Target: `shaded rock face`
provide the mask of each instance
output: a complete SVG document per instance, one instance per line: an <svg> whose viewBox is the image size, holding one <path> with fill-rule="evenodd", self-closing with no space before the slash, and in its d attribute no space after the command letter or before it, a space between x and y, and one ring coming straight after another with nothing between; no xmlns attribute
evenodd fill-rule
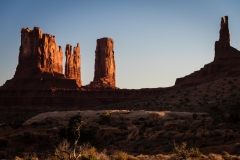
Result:
<svg viewBox="0 0 240 160"><path fill-rule="evenodd" d="M65 74L66 78L71 79L76 79L78 86L80 87L82 83L81 82L80 65L81 67L80 62L80 47L78 43L77 45L73 50L73 55L72 52L72 46L68 44L67 43L65 51L66 59L65 70Z"/></svg>
<svg viewBox="0 0 240 160"><path fill-rule="evenodd" d="M28 70L35 69L37 68L44 72L57 73L62 74L62 59L63 57L62 50L61 46L58 47L55 41L55 36L53 36L49 34L42 34L42 32L39 27L34 27L33 31L28 28L22 28L21 33L21 43L19 57L19 61L15 75L15 76L21 73L23 73L23 74Z"/></svg>
<svg viewBox="0 0 240 160"><path fill-rule="evenodd" d="M107 86L114 87L116 86L115 78L116 72L115 66L114 51L113 46L114 48L114 41L110 38L100 38L102 39L97 39L97 44L95 54L95 68L94 79L92 83L93 86L94 82L96 84L102 84Z"/></svg>
<svg viewBox="0 0 240 160"><path fill-rule="evenodd" d="M198 71L196 71L193 73L184 77L176 79L175 86L187 86L198 85L198 84L214 80L228 76L239 76L240 70L240 51L231 46L230 45L230 35L228 25L228 16L226 16L221 18L220 31L219 30L220 37L219 35L219 40L215 42L215 54L214 61L206 65Z"/></svg>
<svg viewBox="0 0 240 160"><path fill-rule="evenodd" d="M228 16L226 16L221 18L221 22L220 26L221 26L219 33L220 37L219 35L219 40L215 42L215 58L214 58L215 60L219 59L224 58L224 53L229 50L230 46L230 35L228 25Z"/></svg>

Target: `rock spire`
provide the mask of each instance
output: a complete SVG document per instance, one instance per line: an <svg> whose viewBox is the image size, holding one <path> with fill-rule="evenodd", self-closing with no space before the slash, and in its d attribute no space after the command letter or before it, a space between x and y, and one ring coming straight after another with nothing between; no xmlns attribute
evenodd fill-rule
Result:
<svg viewBox="0 0 240 160"><path fill-rule="evenodd" d="M215 59L218 59L222 57L222 54L228 50L230 46L230 36L228 24L228 16L224 16L226 17L222 17L221 20L219 35L219 40L215 42Z"/></svg>
<svg viewBox="0 0 240 160"><path fill-rule="evenodd" d="M76 79L78 86L80 87L82 83L81 81L80 66L81 68L80 61L80 47L79 42L75 48L74 46L73 53L72 55L72 46L68 44L67 43L65 51L66 59L65 70L65 74L66 78L71 79Z"/></svg>
<svg viewBox="0 0 240 160"><path fill-rule="evenodd" d="M115 77L116 73L115 63L114 54L114 43L113 39L109 38L100 38L102 39L97 39L97 44L95 54L95 67L94 78L93 83L98 83L111 87L116 87Z"/></svg>
<svg viewBox="0 0 240 160"><path fill-rule="evenodd" d="M177 86L191 86L200 84L206 82L212 81L216 79L218 79L229 76L235 76L239 75L239 71L240 51L231 46L230 45L230 35L228 25L228 16L226 16L221 18L221 21L219 35L219 40L215 42L215 54L214 61L205 65L204 66L204 67L197 71L191 74L181 78L177 78L175 84Z"/></svg>

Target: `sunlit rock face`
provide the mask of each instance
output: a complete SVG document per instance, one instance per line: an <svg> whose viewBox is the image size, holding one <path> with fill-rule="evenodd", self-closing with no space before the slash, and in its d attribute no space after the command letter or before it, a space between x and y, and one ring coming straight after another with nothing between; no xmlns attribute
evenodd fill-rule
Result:
<svg viewBox="0 0 240 160"><path fill-rule="evenodd" d="M100 38L102 39L97 39L97 44L95 54L95 66L94 79L92 83L99 84L101 84L112 87L116 87L116 83L115 78L116 72L114 54L114 41L110 38Z"/></svg>
<svg viewBox="0 0 240 160"><path fill-rule="evenodd" d="M73 55L72 52L72 46L68 44L67 43L65 51L66 59L65 70L65 74L66 78L71 79L76 79L78 86L81 86L82 84L81 80L80 67L81 67L80 62L80 46L78 43L77 45L73 50Z"/></svg>
<svg viewBox="0 0 240 160"><path fill-rule="evenodd" d="M58 47L55 40L55 36L53 36L49 34L43 34L40 28L36 27L34 27L33 31L28 28L22 28L21 33L21 43L19 55L19 61L15 75L17 75L20 73L24 74L25 71L29 69L35 69L37 68L45 72L49 72L53 74L56 73L62 74L62 61L63 55L61 46Z"/></svg>
<svg viewBox="0 0 240 160"><path fill-rule="evenodd" d="M239 51L230 45L230 36L228 24L228 16L226 16L221 18L220 28L219 35L219 40L215 42L215 54L214 61L208 64L204 65L204 67L197 71L191 74L181 78L177 78L175 84L175 86L182 86L195 85L206 82L221 78L228 76L239 76L240 74L240 51Z"/></svg>

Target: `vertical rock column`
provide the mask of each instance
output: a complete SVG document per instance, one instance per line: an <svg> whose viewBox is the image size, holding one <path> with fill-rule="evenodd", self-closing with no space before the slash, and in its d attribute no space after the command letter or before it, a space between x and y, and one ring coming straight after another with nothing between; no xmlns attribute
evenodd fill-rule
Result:
<svg viewBox="0 0 240 160"><path fill-rule="evenodd" d="M28 28L22 28L21 33L21 43L19 57L19 61L15 75L28 75L28 73L35 73L36 69L40 70L44 72L51 72L51 73L55 72L61 74L62 74L62 51L60 46L58 49L58 47L55 40L55 36L53 36L49 34L42 34L42 32L39 27L34 27L33 31Z"/></svg>
<svg viewBox="0 0 240 160"><path fill-rule="evenodd" d="M72 46L68 44L66 46L65 53L66 59L65 70L65 74L66 78L71 79L75 79L79 87L80 87L82 83L81 81L80 66L81 68L80 61L80 47L78 43L76 47L74 47L73 54L72 53Z"/></svg>
<svg viewBox="0 0 240 160"><path fill-rule="evenodd" d="M49 34L43 34L41 49L40 54L42 58L41 59L41 66L42 70L46 71L47 72L54 72L62 74L62 51L61 46L58 47L55 41L55 36L53 36Z"/></svg>
<svg viewBox="0 0 240 160"><path fill-rule="evenodd" d="M71 78L71 74L72 64L72 46L69 44L67 44L65 50L65 55L66 59L65 66L65 74L66 78Z"/></svg>
<svg viewBox="0 0 240 160"><path fill-rule="evenodd" d="M220 59L222 58L222 54L223 54L229 49L230 45L230 36L228 24L228 16L224 16L226 17L222 17L221 20L219 35L219 40L215 42L215 59Z"/></svg>
<svg viewBox="0 0 240 160"><path fill-rule="evenodd" d="M80 51L80 47L79 43L76 44L78 45L74 47L73 54L73 73L79 87L82 85L81 76L81 58Z"/></svg>
<svg viewBox="0 0 240 160"><path fill-rule="evenodd" d="M115 66L114 51L113 46L114 48L114 41L110 38L100 38L102 39L97 39L97 44L95 54L95 67L94 78L93 82L97 83L101 83L108 86L112 87L116 87L115 77L116 73Z"/></svg>

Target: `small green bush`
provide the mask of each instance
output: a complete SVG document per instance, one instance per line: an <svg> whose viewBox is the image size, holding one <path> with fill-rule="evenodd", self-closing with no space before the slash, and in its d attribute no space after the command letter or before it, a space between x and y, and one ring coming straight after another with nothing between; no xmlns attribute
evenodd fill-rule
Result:
<svg viewBox="0 0 240 160"><path fill-rule="evenodd" d="M110 122L110 117L111 115L109 111L104 111L101 115L100 113L100 117L99 124L105 124Z"/></svg>
<svg viewBox="0 0 240 160"><path fill-rule="evenodd" d="M110 116L110 112L108 111L104 111L100 116L101 118L108 119Z"/></svg>

